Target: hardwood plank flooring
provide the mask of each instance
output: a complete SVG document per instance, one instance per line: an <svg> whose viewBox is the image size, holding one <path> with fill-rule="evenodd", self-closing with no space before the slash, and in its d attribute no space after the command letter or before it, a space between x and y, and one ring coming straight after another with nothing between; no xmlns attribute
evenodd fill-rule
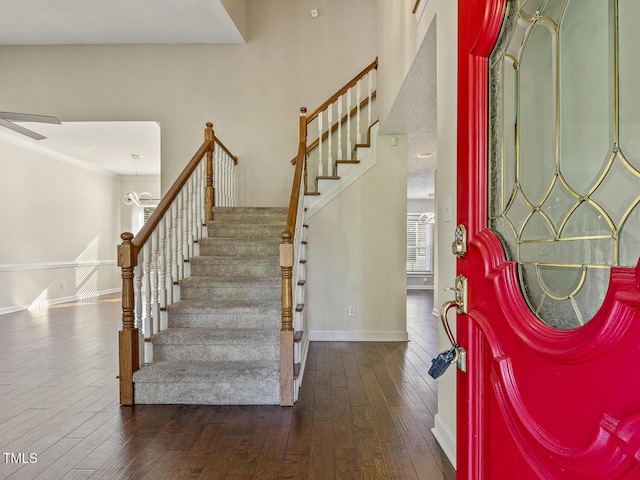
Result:
<svg viewBox="0 0 640 480"><path fill-rule="evenodd" d="M450 480L456 475L430 432L437 406L437 383L426 374L432 357L436 354L437 328L430 291L409 291L407 298L409 342L312 342L299 401L292 409L273 406L192 406L182 405L119 407L118 398L117 332L120 327L120 300L117 295L0 316L0 448L0 479L198 479L336 479L340 480L391 479Z"/></svg>

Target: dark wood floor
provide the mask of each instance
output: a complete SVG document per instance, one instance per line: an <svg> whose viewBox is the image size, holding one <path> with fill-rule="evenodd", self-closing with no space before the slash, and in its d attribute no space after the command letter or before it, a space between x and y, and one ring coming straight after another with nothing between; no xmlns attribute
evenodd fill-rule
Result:
<svg viewBox="0 0 640 480"><path fill-rule="evenodd" d="M0 316L0 452L0 478L21 479L284 479L444 479L456 476L430 433L436 408L436 383L426 374L436 347L436 329L430 292L410 292L407 302L410 342L367 343L349 342L312 343L299 401L293 409L270 406L148 406L122 407L118 406L116 342L120 310L119 298L111 296L29 312L21 312Z"/></svg>

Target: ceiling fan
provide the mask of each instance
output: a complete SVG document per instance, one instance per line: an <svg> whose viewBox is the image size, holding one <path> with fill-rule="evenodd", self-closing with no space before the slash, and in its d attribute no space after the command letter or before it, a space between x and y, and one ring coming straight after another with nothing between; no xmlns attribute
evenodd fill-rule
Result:
<svg viewBox="0 0 640 480"><path fill-rule="evenodd" d="M0 125L16 132L27 136L35 140L41 140L47 138L40 134L16 124L12 122L33 122L55 124L62 124L57 117L53 116L28 114L20 113L0 112Z"/></svg>

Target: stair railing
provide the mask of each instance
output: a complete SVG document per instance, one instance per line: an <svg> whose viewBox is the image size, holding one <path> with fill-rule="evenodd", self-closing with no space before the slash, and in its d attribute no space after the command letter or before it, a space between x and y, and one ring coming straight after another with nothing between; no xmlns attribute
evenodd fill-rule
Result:
<svg viewBox="0 0 640 480"><path fill-rule="evenodd" d="M285 230L281 233L280 260L282 287L281 305L282 309L282 320L280 336L280 364L281 406L292 406L295 401L296 393L294 387L294 366L295 362L294 353L293 297L294 271L294 261L299 250L294 248L294 244L300 241L303 224L301 220L304 211L303 204L304 197L303 180L303 175L306 168L306 147L307 127L306 108L302 107L300 111L300 130L299 145Z"/></svg>
<svg viewBox="0 0 640 480"><path fill-rule="evenodd" d="M280 340L281 406L292 406L296 400L303 373L309 336L304 336L305 322L304 301L305 303L307 226L305 220L304 195L308 192L308 165L311 155L315 155L316 178L322 177L326 170L328 175L335 175L335 161L352 162L354 148L363 143L362 137L373 123L373 102L376 97L375 85L378 62L377 58L307 117L307 108L302 107L299 122L299 145L297 155L291 161L295 168L286 227L281 235L280 258L282 290L281 301L281 325ZM318 131L318 137L308 144L308 131ZM366 111L366 124L361 120ZM294 318L294 303L296 307ZM334 110L336 114L334 123Z"/></svg>
<svg viewBox="0 0 640 480"><path fill-rule="evenodd" d="M180 299L179 281L190 275L189 259L199 254L199 240L206 235L206 222L213 220L213 206L234 206L234 166L238 161L215 135L211 123L207 123L204 132L204 141L137 235L127 232L121 234L122 244L118 246L118 264L122 271L122 329L119 333L119 367L120 401L121 405L134 405L133 373L143 364L153 361L151 338L154 334L167 328L166 306Z"/></svg>
<svg viewBox="0 0 640 480"><path fill-rule="evenodd" d="M357 145L363 144L362 138L372 124L372 119L376 117L374 110L374 101L377 95L376 84L376 77L378 62L377 57L375 60L309 115L307 117L307 132L317 132L317 138L306 145L307 161L311 170L317 172L315 178L330 177L334 176L336 171L336 161L353 161L354 150ZM309 193L308 182L305 174L305 192ZM297 156L290 163L295 164Z"/></svg>

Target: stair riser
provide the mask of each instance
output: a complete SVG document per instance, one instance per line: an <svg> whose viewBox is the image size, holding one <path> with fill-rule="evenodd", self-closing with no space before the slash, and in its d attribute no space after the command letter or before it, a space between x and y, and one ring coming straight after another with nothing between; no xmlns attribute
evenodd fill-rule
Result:
<svg viewBox="0 0 640 480"><path fill-rule="evenodd" d="M236 344L226 345L222 343L221 344L191 345L180 344L158 345L154 345L154 361L242 361L249 362L276 361L279 357L279 345L249 343L240 345Z"/></svg>
<svg viewBox="0 0 640 480"><path fill-rule="evenodd" d="M278 242L252 243L235 243L237 244L206 241L200 240L200 254L204 256L220 256L243 257L254 257L279 256Z"/></svg>
<svg viewBox="0 0 640 480"><path fill-rule="evenodd" d="M255 329L259 328L270 329L278 329L281 323L280 314L270 315L264 315L260 314L250 315L245 314L241 316L233 314L207 314L184 313L169 315L168 328L194 328Z"/></svg>
<svg viewBox="0 0 640 480"><path fill-rule="evenodd" d="M279 384L263 382L258 378L251 382L226 382L218 384L213 384L208 382L174 383L135 383L135 404L188 404L211 405L279 405Z"/></svg>
<svg viewBox="0 0 640 480"><path fill-rule="evenodd" d="M234 223L228 224L217 224L215 222L207 224L208 236L213 238L248 239L260 239L279 238L286 225L277 224L271 225L238 225Z"/></svg>
<svg viewBox="0 0 640 480"><path fill-rule="evenodd" d="M261 224L265 223L270 224L280 224L284 226L286 223L287 215L278 213L268 214L244 213L214 213L213 223L222 222L234 222L240 224Z"/></svg>
<svg viewBox="0 0 640 480"><path fill-rule="evenodd" d="M279 263L276 258L271 264L252 264L244 262L235 262L227 264L218 264L210 262L191 262L191 275L196 276L276 276L280 274L280 268Z"/></svg>
<svg viewBox="0 0 640 480"><path fill-rule="evenodd" d="M222 207L218 206L213 208L214 215L235 214L254 214L263 215L276 214L285 215L289 212L287 207Z"/></svg>
<svg viewBox="0 0 640 480"><path fill-rule="evenodd" d="M208 300L212 301L231 300L244 300L246 299L270 301L281 293L280 288L266 287L264 285L236 286L214 285L192 286L186 286L181 287L181 300Z"/></svg>

